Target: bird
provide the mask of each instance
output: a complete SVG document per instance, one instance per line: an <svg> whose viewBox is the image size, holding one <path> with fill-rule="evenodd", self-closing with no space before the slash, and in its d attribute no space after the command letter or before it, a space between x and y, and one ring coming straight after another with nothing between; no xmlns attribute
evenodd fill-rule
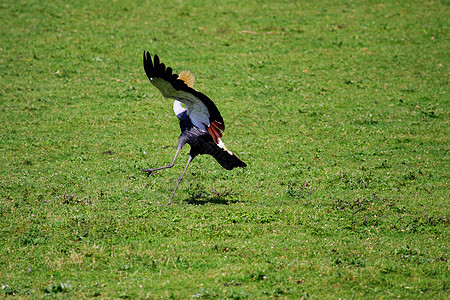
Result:
<svg viewBox="0 0 450 300"><path fill-rule="evenodd" d="M145 172L150 176L156 171L173 167L180 151L186 143L190 145L190 150L188 159L184 169L166 206L171 205L172 201L189 165L196 156L206 154L213 156L221 166L227 170L231 170L237 167L241 167L245 169L248 166L232 152L227 149L221 138L225 129L225 123L217 107L209 97L193 88L195 83L195 76L191 71L183 70L178 74L174 73L171 67L166 67L165 64L160 62L160 58L155 54L153 59L148 51L144 51L143 62L145 72L149 80L161 93L164 98L174 99L173 110L179 121L181 133L178 139L178 145L172 162L168 165L156 168L144 169L139 170Z"/></svg>

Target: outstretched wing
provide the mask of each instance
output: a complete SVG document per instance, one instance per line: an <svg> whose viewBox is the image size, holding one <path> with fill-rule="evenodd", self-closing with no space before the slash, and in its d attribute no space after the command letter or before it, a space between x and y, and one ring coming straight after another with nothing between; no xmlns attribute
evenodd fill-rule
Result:
<svg viewBox="0 0 450 300"><path fill-rule="evenodd" d="M212 100L202 93L188 86L183 80L179 79L178 74L173 73L170 67L166 68L165 64L160 62L158 55L154 55L153 62L149 52L144 52L144 57L143 59L145 72L150 81L161 93L165 97L177 100L185 104L190 118L193 124L199 128L205 130L212 136L214 141L218 144L223 132L226 128L222 117Z"/></svg>

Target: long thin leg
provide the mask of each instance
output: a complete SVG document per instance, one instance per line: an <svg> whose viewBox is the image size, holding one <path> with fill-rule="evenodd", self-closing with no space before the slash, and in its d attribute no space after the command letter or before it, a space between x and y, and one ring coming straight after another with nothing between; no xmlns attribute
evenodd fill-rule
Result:
<svg viewBox="0 0 450 300"><path fill-rule="evenodd" d="M155 171L159 170L173 167L173 166L180 151L185 144L186 142L186 140L184 136L180 136L178 146L174 157L171 163L168 165L156 168L150 169L141 169L139 170L145 172L149 173L147 174L148 176L152 175Z"/></svg>
<svg viewBox="0 0 450 300"><path fill-rule="evenodd" d="M176 186L171 197L169 201L165 206L171 205L173 198L176 192L179 185L182 180L187 169L190 163L194 158L196 156L189 155L189 157L186 165L182 174L178 179Z"/></svg>

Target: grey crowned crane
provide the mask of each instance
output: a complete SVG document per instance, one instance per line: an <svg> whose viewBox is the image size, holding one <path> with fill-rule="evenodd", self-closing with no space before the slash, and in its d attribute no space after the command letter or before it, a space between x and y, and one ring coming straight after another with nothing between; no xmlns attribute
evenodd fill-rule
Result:
<svg viewBox="0 0 450 300"><path fill-rule="evenodd" d="M160 63L159 57L155 54L153 61L149 52L144 52L143 62L146 74L150 81L161 93L164 97L174 99L173 109L180 122L181 134L178 141L178 146L174 157L172 161L169 165L151 169L139 169L149 175L158 170L169 168L173 166L180 151L187 142L191 147L188 159L185 167L178 181L170 199L166 205L170 205L178 187L190 163L197 155L208 154L214 157L219 163L223 167L229 171L236 167L241 167L245 168L246 164L230 151L225 146L221 139L225 129L225 125L222 117L214 102L204 94L193 89L195 79L193 74L189 71L181 71L180 75L172 73L172 68L166 67L164 63Z"/></svg>

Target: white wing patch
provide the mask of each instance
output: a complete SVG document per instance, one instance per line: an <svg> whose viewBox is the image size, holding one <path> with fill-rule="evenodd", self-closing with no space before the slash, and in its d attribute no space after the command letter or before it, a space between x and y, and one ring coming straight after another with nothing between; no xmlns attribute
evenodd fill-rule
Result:
<svg viewBox="0 0 450 300"><path fill-rule="evenodd" d="M175 100L173 104L173 109L176 116L178 116L184 112L185 110L186 112L186 108L183 107L181 102L177 100Z"/></svg>
<svg viewBox="0 0 450 300"><path fill-rule="evenodd" d="M174 89L172 85L167 81L161 78L157 77L150 79L151 83L159 90L164 97L171 98L176 100L182 103L186 106L187 112L193 124L200 129L207 131L206 130L210 123L209 120L210 115L208 110L204 103L199 99L190 93L183 91ZM182 105L174 103L174 110L176 114L175 105L180 106Z"/></svg>
<svg viewBox="0 0 450 300"><path fill-rule="evenodd" d="M235 155L230 151L228 150L223 142L219 137L218 139L219 141L218 146L229 153L231 155Z"/></svg>

